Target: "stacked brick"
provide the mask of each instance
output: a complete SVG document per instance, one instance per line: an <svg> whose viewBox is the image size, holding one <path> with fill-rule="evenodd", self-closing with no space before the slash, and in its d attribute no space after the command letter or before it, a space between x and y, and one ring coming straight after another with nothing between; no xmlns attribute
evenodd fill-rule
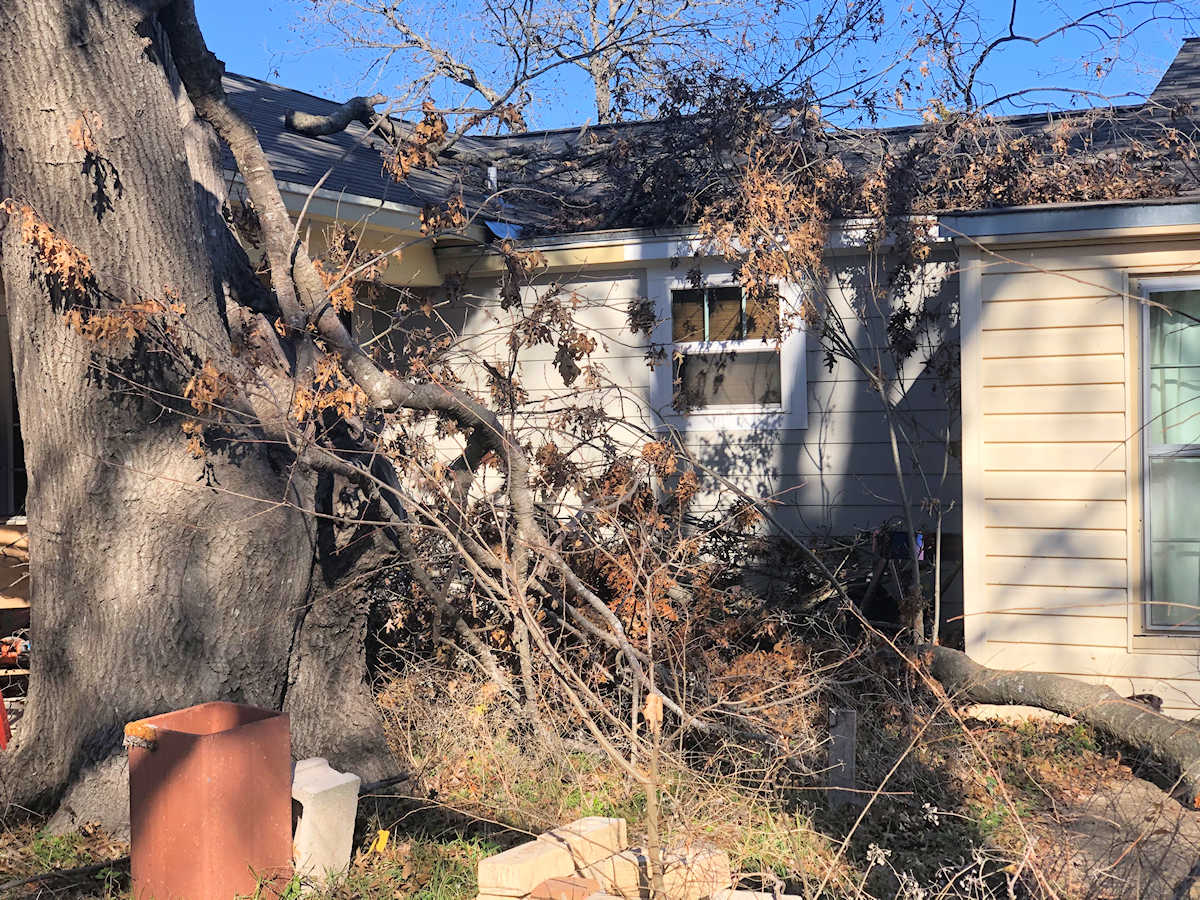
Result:
<svg viewBox="0 0 1200 900"><path fill-rule="evenodd" d="M621 818L587 817L545 833L525 843L480 861L478 870L479 900L644 900L650 896L649 863L644 849L628 847L627 823ZM771 895L730 889L733 880L727 853L711 848L667 850L663 856L663 883L666 900L770 900Z"/></svg>

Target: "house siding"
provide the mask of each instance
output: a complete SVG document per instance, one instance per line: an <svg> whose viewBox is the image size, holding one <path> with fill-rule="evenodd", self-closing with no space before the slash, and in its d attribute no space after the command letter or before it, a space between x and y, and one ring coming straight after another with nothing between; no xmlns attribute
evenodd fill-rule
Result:
<svg viewBox="0 0 1200 900"><path fill-rule="evenodd" d="M678 436L700 462L751 495L775 500L774 515L788 528L806 534L850 535L903 517L888 433L880 402L855 368L839 360L830 372L821 350L811 341L804 353L803 368L807 384L807 427L736 430L681 425ZM651 293L670 265L665 261L625 267L557 268L538 276L538 292L553 282L581 298L574 317L600 344L590 360L599 366L608 383L594 390L565 387L551 364L555 349L547 344L520 351L517 374L534 407L524 417L524 427L534 428L550 419L536 408L555 409L564 400L601 402L610 413L628 420L631 426L615 437L637 448L662 422L653 409L653 376L645 357L651 338L629 332L628 307ZM914 450L901 447L907 489L915 506L935 492L950 511L943 524L946 532L955 535L960 529L961 494L958 458L950 457L945 485L938 489L946 454L945 431L948 423L957 454L957 410L948 408L946 392L929 374L913 377L899 405L906 421L922 421ZM481 354L502 369L508 357L506 314L500 308L495 278L467 281L458 309L448 316L465 352ZM885 324L878 320L851 323L851 332L861 345L881 343ZM861 261L845 260L830 274L829 299L851 315L839 276ZM708 479L709 490L697 499L701 510L713 502L717 481Z"/></svg>
<svg viewBox="0 0 1200 900"><path fill-rule="evenodd" d="M1111 686L1123 694L1152 693L1162 697L1165 711L1188 718L1200 712L1200 638L1146 635L1141 623L1142 549L1140 445L1140 305L1125 295L1139 276L1191 273L1200 265L1200 239L1130 235L1057 246L1049 241L1036 244L962 247L965 608L966 651L985 665L1070 675Z"/></svg>

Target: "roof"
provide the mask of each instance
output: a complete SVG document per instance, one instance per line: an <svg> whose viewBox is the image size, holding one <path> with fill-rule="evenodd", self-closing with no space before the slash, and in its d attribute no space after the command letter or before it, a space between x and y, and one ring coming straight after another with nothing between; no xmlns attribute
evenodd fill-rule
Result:
<svg viewBox="0 0 1200 900"><path fill-rule="evenodd" d="M329 191L410 205L418 208L448 196L452 181L440 173L416 172L403 182L398 182L384 171L381 151L384 142L367 135L365 126L355 122L343 132L323 137L308 137L286 130L284 123L285 114L291 109L326 116L340 105L335 102L247 76L225 73L223 84L229 102L253 126L278 180L310 187L318 185ZM232 157L227 156L226 167L234 168Z"/></svg>
<svg viewBox="0 0 1200 900"><path fill-rule="evenodd" d="M1150 96L1151 101L1165 103L1173 99L1200 99L1200 36L1184 39L1182 47Z"/></svg>
<svg viewBox="0 0 1200 900"><path fill-rule="evenodd" d="M286 182L416 207L438 204L461 192L469 207L492 219L516 221L536 231L570 232L621 227L666 227L680 225L680 197L696 196L730 160L728 148L713 152L723 124L719 111L706 124L703 115L463 139L434 169L415 169L398 182L383 167L386 143L355 121L344 132L322 137L303 136L285 129L284 118L289 109L326 116L341 104L250 77L227 74L223 83L230 101L253 125L278 178ZM1077 130L1069 152L1096 162L1097 170L1131 148L1156 146L1166 129L1186 125L1191 134L1200 135L1200 128L1191 123L1191 106L1200 107L1200 38L1188 38L1146 103L1103 110L1067 111L1004 117L989 121L996 147L1016 137L1032 139L1049 160L1050 141L1065 122ZM909 178L919 181L929 156L927 146L951 128L943 123L807 135L823 152L838 155L852 174L866 172L886 154L912 169ZM501 202L486 200L493 191L486 158L500 159ZM1019 192L1006 196L1000 190L982 206L1008 207L1025 202ZM1200 183L1191 172L1171 192L1174 196L1200 194ZM1067 192L1066 202L1115 199L1088 193L1095 186ZM1153 176L1171 175L1159 164Z"/></svg>

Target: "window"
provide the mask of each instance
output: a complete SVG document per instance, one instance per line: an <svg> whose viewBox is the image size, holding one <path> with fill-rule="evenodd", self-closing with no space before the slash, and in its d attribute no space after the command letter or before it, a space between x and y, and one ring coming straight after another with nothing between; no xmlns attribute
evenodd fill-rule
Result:
<svg viewBox="0 0 1200 900"><path fill-rule="evenodd" d="M676 289L671 291L672 339L676 350L674 376L676 408L716 410L745 408L779 409L783 401L780 355L774 339L778 331L778 299L749 300L740 286Z"/></svg>
<svg viewBox="0 0 1200 900"><path fill-rule="evenodd" d="M1171 285L1169 281L1155 281L1142 286L1149 301L1143 308L1143 391L1145 418L1143 433L1143 525L1146 555L1147 608L1146 623L1150 628L1200 628L1200 286Z"/></svg>

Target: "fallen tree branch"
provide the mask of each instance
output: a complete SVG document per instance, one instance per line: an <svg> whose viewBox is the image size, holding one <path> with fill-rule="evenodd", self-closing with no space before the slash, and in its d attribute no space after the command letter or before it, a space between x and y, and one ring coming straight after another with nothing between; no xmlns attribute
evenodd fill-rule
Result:
<svg viewBox="0 0 1200 900"><path fill-rule="evenodd" d="M285 117L285 126L289 129L305 136L322 136L342 132L353 122L357 121L370 128L376 116L374 107L387 102L387 95L377 94L370 96L356 96L342 104L330 114L322 116L289 109Z"/></svg>
<svg viewBox="0 0 1200 900"><path fill-rule="evenodd" d="M929 654L931 674L941 683L948 693L980 703L1035 706L1077 719L1118 740L1143 749L1177 771L1181 790L1192 808L1200 808L1200 727L1155 711L1144 704L1126 699L1111 688L1064 676L1036 672L994 669L974 662L965 653L945 647L925 645L920 652Z"/></svg>

